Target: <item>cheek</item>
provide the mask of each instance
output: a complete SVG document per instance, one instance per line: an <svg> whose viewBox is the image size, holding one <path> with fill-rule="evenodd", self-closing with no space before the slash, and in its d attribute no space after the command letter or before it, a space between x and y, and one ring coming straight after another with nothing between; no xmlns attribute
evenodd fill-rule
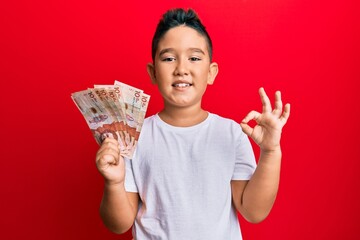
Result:
<svg viewBox="0 0 360 240"><path fill-rule="evenodd" d="M170 75L172 73L171 68L170 66L160 66L155 69L155 72L157 76L157 78L160 78L166 80L166 77Z"/></svg>
<svg viewBox="0 0 360 240"><path fill-rule="evenodd" d="M194 76L195 74L198 78L205 79L207 80L208 78L209 69L205 67L199 67L200 68L196 68L194 71Z"/></svg>

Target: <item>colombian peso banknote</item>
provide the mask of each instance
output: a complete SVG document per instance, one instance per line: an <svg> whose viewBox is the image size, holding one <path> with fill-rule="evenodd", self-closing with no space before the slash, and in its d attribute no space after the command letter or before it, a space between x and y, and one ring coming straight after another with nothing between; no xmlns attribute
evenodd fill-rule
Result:
<svg viewBox="0 0 360 240"><path fill-rule="evenodd" d="M105 138L111 138L115 139L119 142L120 150L120 154L124 157L132 159L138 141L150 98L150 95L146 94L142 90L123 83L118 81L115 81L114 85L94 85L94 87L88 89L70 94L73 100L85 119L97 143L100 145Z"/></svg>

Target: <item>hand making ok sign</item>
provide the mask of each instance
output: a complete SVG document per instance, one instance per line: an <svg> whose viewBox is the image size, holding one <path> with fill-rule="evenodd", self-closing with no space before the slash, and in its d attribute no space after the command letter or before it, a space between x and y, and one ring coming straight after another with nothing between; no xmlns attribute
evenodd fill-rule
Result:
<svg viewBox="0 0 360 240"><path fill-rule="evenodd" d="M275 94L275 102L273 110L270 101L263 88L259 88L259 92L263 106L262 113L255 111L251 111L243 120L240 124L244 132L256 142L259 146L262 151L271 151L280 149L280 141L282 129L286 123L289 117L290 113L290 104L286 104L283 111L283 106L281 98L281 94L279 90ZM252 128L248 124L250 120L255 120L257 124L256 126Z"/></svg>

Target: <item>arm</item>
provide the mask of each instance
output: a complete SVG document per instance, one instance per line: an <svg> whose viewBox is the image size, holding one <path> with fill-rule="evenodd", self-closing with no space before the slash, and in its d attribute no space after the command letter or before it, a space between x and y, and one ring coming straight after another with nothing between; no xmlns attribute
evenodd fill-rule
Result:
<svg viewBox="0 0 360 240"><path fill-rule="evenodd" d="M281 153L277 156L273 156L273 160L271 155L264 157L265 156L261 153L258 166L252 177L249 181L241 181L233 180L231 183L234 204L237 209L247 221L254 223L258 223L265 219L270 212L275 200L278 190L280 170ZM268 158L271 162L267 161Z"/></svg>
<svg viewBox="0 0 360 240"><path fill-rule="evenodd" d="M274 203L278 189L280 174L281 157L282 155L280 145L281 132L290 114L290 104L285 105L284 113L282 110L282 104L280 92L276 92L275 97L275 107L272 111L270 101L262 87L260 93L263 106L263 112L259 113L254 111L250 112L241 123L244 132L254 140L260 146L260 156L257 167L252 177L249 181L231 181L234 205L237 209L248 221L257 223L265 219L269 213ZM256 120L257 124L253 129L247 123L252 120Z"/></svg>
<svg viewBox="0 0 360 240"><path fill-rule="evenodd" d="M109 185L105 184L104 192L102 201L100 207L100 214L103 221L105 225L109 229L115 233L123 233L130 229L134 222L137 213L138 203L138 193L130 193L125 191L123 184L115 185Z"/></svg>
<svg viewBox="0 0 360 240"><path fill-rule="evenodd" d="M112 231L116 233L125 233L133 224L137 213L139 197L137 193L130 193L125 191L124 183L125 179L125 164L124 160L120 155L119 146L117 141L113 139L105 139L97 153L96 158L96 162L99 172L103 175L105 182L103 198L100 207L100 215L105 225Z"/></svg>

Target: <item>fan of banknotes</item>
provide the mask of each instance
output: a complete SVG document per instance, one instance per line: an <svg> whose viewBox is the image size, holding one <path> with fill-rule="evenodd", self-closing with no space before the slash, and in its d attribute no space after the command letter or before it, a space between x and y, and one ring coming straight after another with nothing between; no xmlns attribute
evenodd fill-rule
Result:
<svg viewBox="0 0 360 240"><path fill-rule="evenodd" d="M150 98L149 94L144 94L143 90L136 88L115 80L114 85L94 85L94 88L91 88L70 94L73 100L84 117L98 144L101 144L105 138L111 138L115 139L119 142L121 155L131 159L137 144L147 109Z"/></svg>

